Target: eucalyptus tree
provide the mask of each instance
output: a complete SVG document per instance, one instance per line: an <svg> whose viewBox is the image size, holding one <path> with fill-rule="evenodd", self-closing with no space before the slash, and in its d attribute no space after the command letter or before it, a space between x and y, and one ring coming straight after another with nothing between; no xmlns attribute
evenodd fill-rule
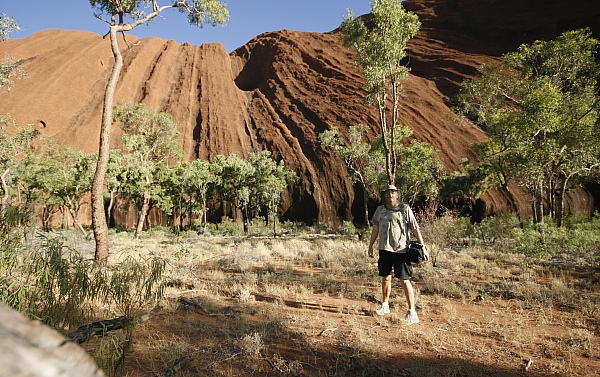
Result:
<svg viewBox="0 0 600 377"><path fill-rule="evenodd" d="M58 196L50 189L48 180L56 177L55 170L57 169L56 162L51 160L44 153L40 153L33 155L29 155L19 161L15 168L17 172L16 183L20 199L27 203L41 206L41 214L42 229L49 232L51 228L51 219L63 208L63 204Z"/></svg>
<svg viewBox="0 0 600 377"><path fill-rule="evenodd" d="M537 41L530 45L522 45L517 52L507 56L509 63L521 70L525 77L547 81L557 93L558 103L554 115L557 119L557 126L548 128L549 149L550 161L547 166L545 183L549 196L548 201L550 205L549 211L557 220L558 224L562 225L564 217L565 197L567 189L587 180L600 170L600 125L599 106L600 100L598 80L600 76L600 66L596 56L600 42L593 37L589 28L565 32L553 41ZM548 93L540 93L540 96L548 96Z"/></svg>
<svg viewBox="0 0 600 377"><path fill-rule="evenodd" d="M50 195L49 201L60 205L67 218L64 225L69 226L69 215L77 229L87 236L87 233L78 219L78 213L85 195L90 192L96 155L80 151L71 146L49 143L39 161L39 169L36 175L37 188Z"/></svg>
<svg viewBox="0 0 600 377"><path fill-rule="evenodd" d="M395 159L397 163L397 171L395 183L397 187L400 200L412 206L419 199L430 201L439 195L439 183L443 168L441 163L436 155L436 150L428 143L410 139L414 131L409 127L402 125L396 125L394 134L395 144ZM373 164L380 169L373 169L378 185L385 185L387 181L387 175L385 171L383 162L385 151L383 137L379 136L373 141L369 154L379 158L379 164ZM387 136L388 140L393 139L391 130Z"/></svg>
<svg viewBox="0 0 600 377"><path fill-rule="evenodd" d="M600 140L598 106L599 101L598 88L599 66L595 58L599 42L591 36L589 28L566 32L552 41L538 41L520 46L517 51L505 54L498 64L480 68L481 76L464 82L459 99L461 112L485 127L489 140L476 146L480 159L494 168L504 186L512 179L529 189L532 199L532 211L535 222L543 222L544 212L551 212L561 225L564 214L564 197L567 189L579 179L585 177L598 170L600 163ZM543 203L551 203L550 210L544 211Z"/></svg>
<svg viewBox="0 0 600 377"><path fill-rule="evenodd" d="M217 172L217 190L221 197L235 208L241 211L242 215L244 233L248 235L250 221L256 212L265 209L267 216L273 219L274 232L276 232L276 213L281 203L281 194L287 187L297 179L297 175L286 167L283 160L277 162L273 160L269 151L263 151L259 153L250 152L246 160L232 153L226 157L220 155L215 157L213 163Z"/></svg>
<svg viewBox="0 0 600 377"><path fill-rule="evenodd" d="M217 187L217 191L224 200L232 205L232 209L241 211L242 215L244 233L249 234L250 206L250 188L255 171L255 168L246 160L234 154L229 154L228 156L218 155L213 159L213 163L217 165L219 169Z"/></svg>
<svg viewBox="0 0 600 377"><path fill-rule="evenodd" d="M114 60L110 77L105 90L100 134L98 160L92 188L92 221L96 245L95 259L104 261L108 256L108 228L104 208L103 192L110 151L110 130L113 119L113 104L115 91L123 65L123 57L118 44L118 34L130 31L134 28L152 20L168 9L175 9L188 14L188 21L191 25L202 27L206 24L214 25L223 24L228 20L229 14L225 5L220 0L165 0L166 5L160 5L161 0L90 0L90 4L96 11L95 16L109 25L109 37Z"/></svg>
<svg viewBox="0 0 600 377"><path fill-rule="evenodd" d="M443 167L436 154L437 152L431 144L414 140L406 143L399 143L400 147L397 152L398 170L396 177L396 184L400 199L404 202L413 205L418 201L431 202L439 196L439 181L443 171ZM412 130L408 127L401 127L407 132L408 136L412 135Z"/></svg>
<svg viewBox="0 0 600 377"><path fill-rule="evenodd" d="M198 159L188 163L183 175L184 183L183 181L184 190L190 198L196 205L194 205L192 211L197 213L191 213L194 215L198 213L201 215L203 229L207 230L208 214L207 202L210 197L212 192L216 189L216 185L218 181L218 176L221 170L217 164L204 160Z"/></svg>
<svg viewBox="0 0 600 377"><path fill-rule="evenodd" d="M248 157L248 162L253 168L253 175L250 184L250 203L252 208L258 210L264 206L266 213L267 223L271 218L274 236L276 236L277 212L282 203L281 194L289 185L297 180L297 175L285 166L284 159L278 162L273 159L270 151L263 151L259 153L250 153Z"/></svg>
<svg viewBox="0 0 600 377"><path fill-rule="evenodd" d="M458 204L463 203L468 207L470 213L473 209L473 204L478 199L490 188L499 186L499 182L496 175L488 162L481 162L475 166L473 163L464 157L459 163L459 170L452 172L441 177L441 181L440 196L442 200L456 208Z"/></svg>
<svg viewBox="0 0 600 377"><path fill-rule="evenodd" d="M173 120L172 116L166 113L157 113L145 104L137 103L122 103L122 107L115 113L115 121L119 122L124 133L122 137L124 145L128 155L126 186L131 196L138 199L139 209L139 214L135 237L139 237L142 231L152 202L159 204L162 198L163 188L157 185L159 171L174 160L179 161L183 154L182 145L177 141L180 136L177 125ZM168 209L161 205L163 210Z"/></svg>
<svg viewBox="0 0 600 377"><path fill-rule="evenodd" d="M350 11L342 23L343 42L345 46L355 48L357 52L356 58L365 80L367 94L365 98L367 103L376 107L379 115L379 129L385 153L385 166L388 184L394 184L397 169L395 129L399 122L399 111L402 83L408 76L410 70L404 63L407 42L416 35L420 27L420 22L416 14L406 11L399 0L373 0L371 4L370 28ZM391 101L391 109L388 107Z"/></svg>

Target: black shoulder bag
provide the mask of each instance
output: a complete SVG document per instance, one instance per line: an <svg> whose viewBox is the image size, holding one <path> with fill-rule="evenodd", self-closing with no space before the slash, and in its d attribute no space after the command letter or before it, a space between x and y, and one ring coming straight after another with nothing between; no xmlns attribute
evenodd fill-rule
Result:
<svg viewBox="0 0 600 377"><path fill-rule="evenodd" d="M407 251L407 259L412 263L418 264L422 262L423 262L424 258L423 253L423 244L420 243L416 241L411 241L409 247Z"/></svg>

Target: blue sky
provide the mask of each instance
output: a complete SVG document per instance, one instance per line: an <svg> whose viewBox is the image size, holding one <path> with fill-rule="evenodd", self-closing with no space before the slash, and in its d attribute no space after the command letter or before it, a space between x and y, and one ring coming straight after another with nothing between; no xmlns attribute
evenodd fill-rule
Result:
<svg viewBox="0 0 600 377"><path fill-rule="evenodd" d="M153 23L136 27L130 33L140 37L154 36L176 41L182 44L186 42L196 45L212 42L221 42L229 52L243 45L256 36L265 32L285 29L312 32L327 32L339 27L349 7L357 16L370 12L370 0L225 0L230 13L230 19L226 26L206 26L201 29L187 24L185 15L172 8L160 14L164 18L157 18ZM86 30L102 34L108 32L108 25L93 16L93 10L88 0L0 0L0 12L16 20L22 31L12 34L10 38L24 38L38 31L46 29ZM159 0L159 4L166 5L172 0Z"/></svg>

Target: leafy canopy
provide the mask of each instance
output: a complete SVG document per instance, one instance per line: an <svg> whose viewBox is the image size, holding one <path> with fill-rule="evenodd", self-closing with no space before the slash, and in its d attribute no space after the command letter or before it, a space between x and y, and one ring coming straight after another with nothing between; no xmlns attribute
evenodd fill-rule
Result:
<svg viewBox="0 0 600 377"><path fill-rule="evenodd" d="M90 0L90 5L98 11L95 16L101 20L104 14L110 16L111 21L105 21L111 24L125 25L128 21L134 25L143 23L156 16L165 9L172 8L177 8L180 12L188 14L188 23L195 26L202 27L206 24L213 26L226 23L229 18L229 13L225 5L221 1L215 0L172 0L169 5L160 6L159 0ZM118 21L114 18L118 16Z"/></svg>

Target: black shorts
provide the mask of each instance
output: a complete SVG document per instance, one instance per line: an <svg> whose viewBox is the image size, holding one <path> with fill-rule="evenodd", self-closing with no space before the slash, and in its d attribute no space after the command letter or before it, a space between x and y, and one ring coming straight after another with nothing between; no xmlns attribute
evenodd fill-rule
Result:
<svg viewBox="0 0 600 377"><path fill-rule="evenodd" d="M413 273L413 269L410 261L408 261L406 257L406 253L399 253L391 252L383 250L379 250L379 254L378 265L379 276L387 276L391 274L393 267L395 277L402 279L408 279L412 278Z"/></svg>

